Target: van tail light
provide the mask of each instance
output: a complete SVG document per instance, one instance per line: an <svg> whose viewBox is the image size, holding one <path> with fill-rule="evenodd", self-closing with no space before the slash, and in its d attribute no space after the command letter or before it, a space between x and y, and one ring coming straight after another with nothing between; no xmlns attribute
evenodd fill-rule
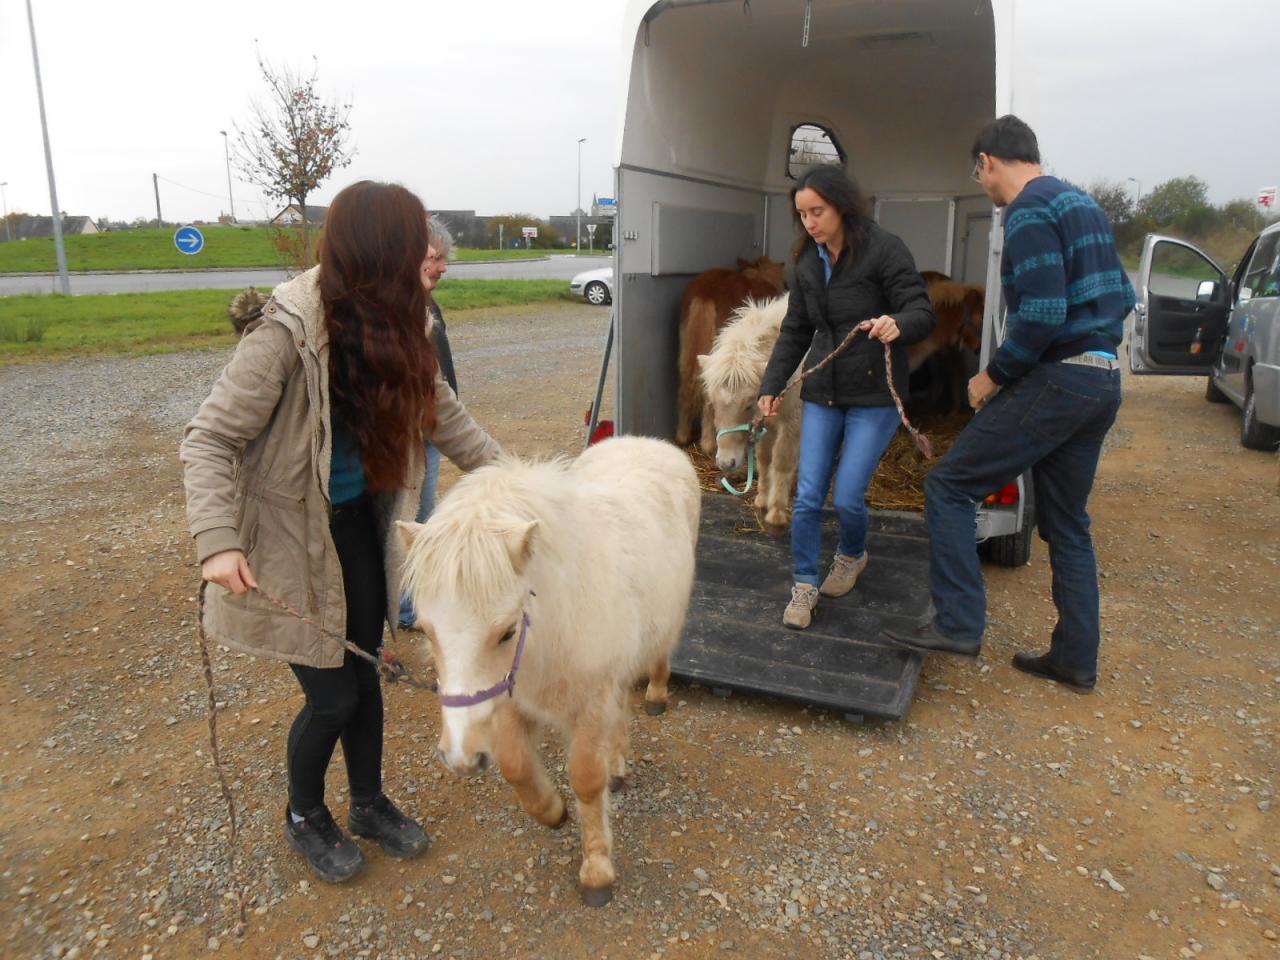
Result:
<svg viewBox="0 0 1280 960"><path fill-rule="evenodd" d="M1019 491L1017 481L1007 484L998 491L986 497L983 502L987 506L997 505L1002 506L1009 506L1016 505L1019 500Z"/></svg>

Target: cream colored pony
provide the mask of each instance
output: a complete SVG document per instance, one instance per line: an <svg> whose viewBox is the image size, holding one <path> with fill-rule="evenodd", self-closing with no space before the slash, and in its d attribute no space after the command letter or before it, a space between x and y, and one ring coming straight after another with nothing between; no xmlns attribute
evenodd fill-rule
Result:
<svg viewBox="0 0 1280 960"><path fill-rule="evenodd" d="M609 901L615 876L608 813L609 791L621 788L629 755L629 689L637 679L647 675L646 708L649 714L663 713L668 695L669 657L680 639L691 594L701 495L694 469L683 451L660 440L627 437L604 440L573 461L523 462L509 457L462 478L424 524L397 524L406 543L405 584L433 652L442 702L442 731L437 751L451 771L469 775L483 771L494 757L527 812L547 826L558 827L567 819L566 807L535 752L541 725L550 724L568 735L569 782L576 797L584 853L580 874L584 903L595 906ZM513 669L524 616L530 625L511 694L492 690ZM475 701L477 691L488 698L472 705L448 706L445 699Z"/></svg>
<svg viewBox="0 0 1280 960"><path fill-rule="evenodd" d="M732 312L728 325L718 335L710 352L698 357L705 402L717 432L750 422L757 412L756 402L760 384L787 310L788 298L784 295L764 301L750 300ZM798 386L785 393L779 414L765 421L766 432L756 445L758 488L755 505L767 527L774 533L787 527L796 482L802 407ZM740 476L747 466L747 432L739 431L721 434L716 441L716 465L726 477Z"/></svg>

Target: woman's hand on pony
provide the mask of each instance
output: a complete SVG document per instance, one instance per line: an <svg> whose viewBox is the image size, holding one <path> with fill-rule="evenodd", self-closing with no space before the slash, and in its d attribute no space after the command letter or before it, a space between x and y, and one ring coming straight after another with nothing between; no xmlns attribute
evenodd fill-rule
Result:
<svg viewBox="0 0 1280 960"><path fill-rule="evenodd" d="M251 589L257 589L258 585L249 567L245 555L241 550L233 549L217 553L204 560L201 566L202 579L223 587L234 594L242 594Z"/></svg>
<svg viewBox="0 0 1280 960"><path fill-rule="evenodd" d="M886 344L895 340L901 335L896 319L888 315L884 315L864 322L859 327L868 332L869 338L877 339Z"/></svg>

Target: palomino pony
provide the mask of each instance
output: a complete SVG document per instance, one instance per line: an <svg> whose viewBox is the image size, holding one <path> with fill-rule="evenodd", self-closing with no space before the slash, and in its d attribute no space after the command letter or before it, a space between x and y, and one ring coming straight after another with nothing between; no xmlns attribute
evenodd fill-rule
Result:
<svg viewBox="0 0 1280 960"><path fill-rule="evenodd" d="M609 794L622 786L629 754L629 689L636 679L647 675L646 712L656 715L665 711L670 656L680 639L691 594L701 497L695 472L684 452L661 440L623 436L596 443L574 461L527 463L508 457L462 478L436 508L426 525L397 524L406 543L405 584L434 654L443 717L438 752L451 771L468 775L480 773L494 757L525 811L550 828L564 824L568 811L535 752L541 726L549 723L568 735L569 782L575 795L582 834L583 860L579 874L584 902L594 907L609 902L615 877L608 813Z"/></svg>
<svg viewBox="0 0 1280 960"><path fill-rule="evenodd" d="M787 312L788 298L785 294L760 303L751 299L733 311L727 326L719 333L710 352L699 356L700 374L705 393L704 416L717 431L716 459L719 470L731 478L747 468L748 432L731 428L751 423L757 412L756 401L762 377ZM798 388L785 393L779 415L765 419L765 432L755 446L759 477L755 506L771 533L786 529L796 481L802 408Z"/></svg>
<svg viewBox="0 0 1280 960"><path fill-rule="evenodd" d="M694 439L694 424L701 419L700 446L705 454L712 455L715 449L715 432L708 417L703 417L703 394L699 377L698 356L709 351L717 334L728 321L730 313L749 298L762 299L777 295L785 289L784 265L765 256L753 261L738 260L738 270L714 269L698 275L687 287L682 298L679 324L678 415L676 443L684 447Z"/></svg>

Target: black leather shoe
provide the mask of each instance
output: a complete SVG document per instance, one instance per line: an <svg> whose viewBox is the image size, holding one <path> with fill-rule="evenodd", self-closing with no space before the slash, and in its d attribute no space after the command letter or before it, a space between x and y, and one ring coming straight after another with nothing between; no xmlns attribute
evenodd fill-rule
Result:
<svg viewBox="0 0 1280 960"><path fill-rule="evenodd" d="M1020 652L1013 655L1012 664L1019 671L1038 677L1055 681L1078 693L1085 694L1091 693L1096 685L1096 675L1085 675L1060 669L1051 663L1048 654L1037 655L1027 652Z"/></svg>
<svg viewBox="0 0 1280 960"><path fill-rule="evenodd" d="M978 656L981 648L981 641L960 641L947 636L938 630L931 613L909 629L885 629L879 634L880 638L895 645L923 653L945 653L974 658Z"/></svg>
<svg viewBox="0 0 1280 960"><path fill-rule="evenodd" d="M348 880L362 868L364 860L358 846L341 831L327 808L321 806L303 815L303 821L295 823L287 806L285 813L285 835L290 845L304 856L316 874L328 882L339 883Z"/></svg>
<svg viewBox="0 0 1280 960"><path fill-rule="evenodd" d="M348 824L353 834L378 841L384 851L394 857L401 859L413 858L424 852L430 844L430 838L419 824L407 817L382 793L369 804L353 803L350 810Z"/></svg>

